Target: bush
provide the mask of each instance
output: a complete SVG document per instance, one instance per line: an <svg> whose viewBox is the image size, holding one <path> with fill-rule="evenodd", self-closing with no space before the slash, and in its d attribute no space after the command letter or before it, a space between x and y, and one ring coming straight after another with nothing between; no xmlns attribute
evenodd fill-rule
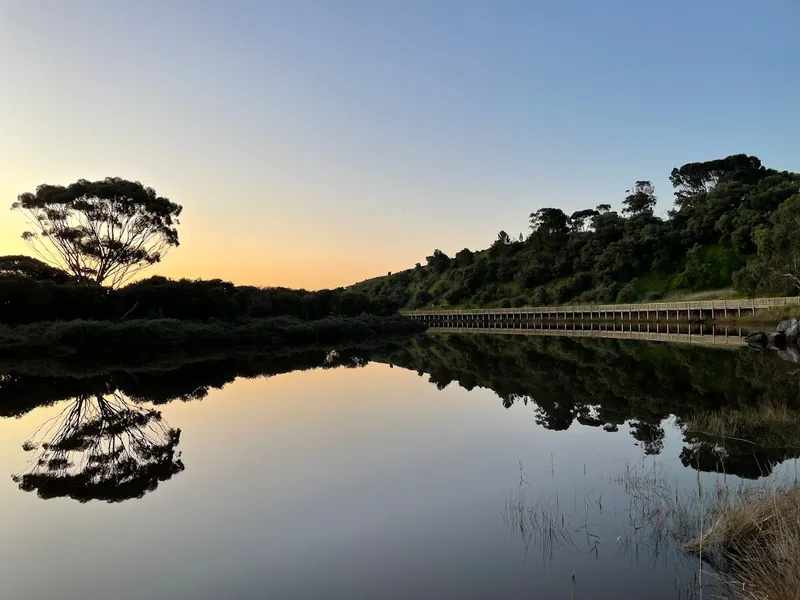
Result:
<svg viewBox="0 0 800 600"><path fill-rule="evenodd" d="M541 286L534 289L531 296L531 300L534 306L546 306L551 304L551 299L549 294L546 288Z"/></svg>
<svg viewBox="0 0 800 600"><path fill-rule="evenodd" d="M625 285L617 294L616 298L616 302L621 303L631 303L636 301L638 297L638 292L636 286L636 278L634 280Z"/></svg>
<svg viewBox="0 0 800 600"><path fill-rule="evenodd" d="M250 286L238 286L222 280L172 280L162 277L154 277L134 283L116 291L94 284L79 283L69 280L65 283L55 280L8 274L0 276L0 296L3 300L0 322L15 324L74 319L93 320L162 318L203 321L216 320L233 320L244 317L265 318L285 315L312 320L338 315L351 317L366 314L385 316L395 314L404 298L392 298L382 294L373 296L350 290L324 290L313 292L283 288L258 288Z"/></svg>

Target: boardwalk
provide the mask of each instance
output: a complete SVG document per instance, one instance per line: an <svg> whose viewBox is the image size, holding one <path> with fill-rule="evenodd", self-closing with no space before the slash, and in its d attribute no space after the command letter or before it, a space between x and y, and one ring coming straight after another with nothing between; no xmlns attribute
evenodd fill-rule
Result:
<svg viewBox="0 0 800 600"><path fill-rule="evenodd" d="M764 298L704 301L593 305L570 305L550 307L533 307L482 309L444 310L416 310L402 312L407 317L433 323L444 323L454 326L467 323L490 323L498 321L584 321L617 320L637 321L642 320L678 320L707 319L714 320L720 317L738 316L790 306L797 306L800 313L800 297L784 297L782 298Z"/></svg>

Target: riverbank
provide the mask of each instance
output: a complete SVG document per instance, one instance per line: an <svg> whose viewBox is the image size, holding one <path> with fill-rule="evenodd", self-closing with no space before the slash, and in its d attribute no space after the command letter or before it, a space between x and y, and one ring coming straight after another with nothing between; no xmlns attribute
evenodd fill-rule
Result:
<svg viewBox="0 0 800 600"><path fill-rule="evenodd" d="M761 489L740 491L732 494L726 488L718 493L719 503L711 527L700 536L686 543L684 549L698 556L711 555L720 567L718 577L726 586L729 596L736 600L789 600L797 597L800 589L800 487L794 484L786 487L765 487Z"/></svg>
<svg viewBox="0 0 800 600"><path fill-rule="evenodd" d="M375 337L418 333L427 329L426 325L399 316L383 317L364 315L359 317L332 317L316 320L304 320L293 317L200 322L171 319L148 319L124 321L82 321L48 322L17 326L0 326L0 358L19 358L63 357L73 355L99 355L112 352L119 356L152 352L154 348L212 349L240 347L274 348L283 346L358 340Z"/></svg>

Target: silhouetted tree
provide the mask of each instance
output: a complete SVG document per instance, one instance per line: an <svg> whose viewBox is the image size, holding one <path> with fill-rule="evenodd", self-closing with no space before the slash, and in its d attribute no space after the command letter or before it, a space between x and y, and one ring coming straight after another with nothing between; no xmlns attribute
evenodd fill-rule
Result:
<svg viewBox="0 0 800 600"><path fill-rule="evenodd" d="M637 181L632 189L627 191L627 195L623 202L624 208L622 213L632 216L636 216L646 214L652 214L657 201L655 194L655 189L650 181Z"/></svg>
<svg viewBox="0 0 800 600"><path fill-rule="evenodd" d="M7 256L0 256L0 276L14 276L25 277L39 281L51 281L57 283L68 283L74 281L73 277L61 269L53 267L35 258L22 255L9 255Z"/></svg>
<svg viewBox="0 0 800 600"><path fill-rule="evenodd" d="M431 256L426 257L427 263L435 272L442 272L446 270L450 267L450 258L442 251L436 248Z"/></svg>
<svg viewBox="0 0 800 600"><path fill-rule="evenodd" d="M34 193L22 193L11 207L25 215L32 229L25 232L22 237L42 259L65 270L81 281L110 284L112 288L117 288L141 270L160 261L170 246L178 246L178 233L176 227L182 207L157 194L152 188L145 187L140 183L112 177L92 182L82 179L68 186L40 185Z"/></svg>
<svg viewBox="0 0 800 600"><path fill-rule="evenodd" d="M468 266L472 264L474 259L474 253L467 248L465 248L455 254L454 261L455 266L459 267L463 267Z"/></svg>
<svg viewBox="0 0 800 600"><path fill-rule="evenodd" d="M585 232L594 217L598 216L598 211L591 209L587 209L585 210L577 211L572 214L569 219L570 227L573 232Z"/></svg>

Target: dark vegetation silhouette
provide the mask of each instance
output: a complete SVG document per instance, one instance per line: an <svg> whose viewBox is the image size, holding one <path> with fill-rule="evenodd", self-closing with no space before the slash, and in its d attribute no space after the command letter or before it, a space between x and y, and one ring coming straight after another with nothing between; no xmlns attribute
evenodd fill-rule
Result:
<svg viewBox="0 0 800 600"><path fill-rule="evenodd" d="M314 320L332 316L347 317L369 314L387 316L396 313L398 307L385 298L371 298L364 294L343 289L314 291L246 286L238 286L222 280L172 280L158 275L115 290L67 279L57 279L58 275L46 270L47 265L28 257L0 257L0 296L3 306L0 322L11 324L22 324L46 321L81 319L101 320L162 318L201 321L290 316L306 320Z"/></svg>
<svg viewBox="0 0 800 600"><path fill-rule="evenodd" d="M358 283L351 288L375 298L386 298L406 309L434 306L499 306L550 305L571 302L623 302L655 300L673 294L733 287L742 295L797 295L800 282L800 174L766 168L757 157L740 154L716 160L686 164L673 170L670 177L674 190L674 207L663 217L655 214L656 191L650 181L637 181L623 198L621 215L606 204L568 214L558 208L544 207L530 214L528 235L515 239L503 230L488 249L477 252L464 248L452 258L437 248L428 258L425 265Z"/></svg>
<svg viewBox="0 0 800 600"><path fill-rule="evenodd" d="M32 250L44 261L69 273L80 282L108 283L112 288L117 288L143 269L159 262L169 248L179 244L177 228L182 207L159 195L151 188L117 177L111 177L93 182L82 179L66 187L57 185L40 185L34 193L22 193L11 208L25 215L29 228L22 236Z"/></svg>
<svg viewBox="0 0 800 600"><path fill-rule="evenodd" d="M22 235L39 257L0 256L0 354L37 353L48 348L59 352L134 348L159 344L250 344L309 343L378 334L421 331L425 327L392 317L399 307L387 298L342 289L314 291L238 286L224 280L173 280L158 276L126 284L140 271L159 262L169 248L179 245L177 226L183 208L138 182L114 178L91 182L82 179L68 186L41 185L34 193L21 194L11 208L25 214L31 229Z"/></svg>
<svg viewBox="0 0 800 600"><path fill-rule="evenodd" d="M0 326L0 357L17 358L51 357L79 354L98 358L109 352L119 355L151 354L157 347L178 348L193 352L236 347L247 348L272 348L284 345L301 345L313 343L330 343L374 337L409 334L423 331L426 326L399 316L360 315L356 317L331 317L314 320L304 320L293 317L283 317L203 322L172 319L147 319L116 321L88 321L77 320L5 327Z"/></svg>

